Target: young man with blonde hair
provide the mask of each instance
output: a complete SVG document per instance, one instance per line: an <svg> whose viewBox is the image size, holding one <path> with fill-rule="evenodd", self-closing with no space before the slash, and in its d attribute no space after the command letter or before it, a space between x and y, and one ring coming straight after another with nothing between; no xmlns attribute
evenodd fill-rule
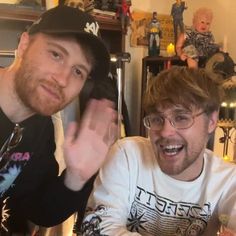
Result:
<svg viewBox="0 0 236 236"><path fill-rule="evenodd" d="M101 235L149 236L186 235L198 235L211 236L216 235L221 226L228 228L228 235L233 235L232 231L236 231L236 166L225 162L211 151L206 148L207 143L216 128L219 110L222 99L223 92L220 79L207 73L202 69L195 69L184 67L173 67L168 70L162 71L156 78L150 79L144 102L146 114L143 121L145 126L149 132L149 138L139 137L130 137L117 141L109 151L108 160L101 169L95 183L93 191L88 202L87 213L82 226L83 235L93 235L94 230Z"/></svg>

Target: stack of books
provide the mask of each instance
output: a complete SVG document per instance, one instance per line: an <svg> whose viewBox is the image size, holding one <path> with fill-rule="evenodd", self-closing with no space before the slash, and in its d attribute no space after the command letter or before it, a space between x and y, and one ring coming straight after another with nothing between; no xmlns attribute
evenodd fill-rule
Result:
<svg viewBox="0 0 236 236"><path fill-rule="evenodd" d="M116 12L104 10L102 10L94 8L90 13L93 15L94 15L100 18L101 19L116 19Z"/></svg>

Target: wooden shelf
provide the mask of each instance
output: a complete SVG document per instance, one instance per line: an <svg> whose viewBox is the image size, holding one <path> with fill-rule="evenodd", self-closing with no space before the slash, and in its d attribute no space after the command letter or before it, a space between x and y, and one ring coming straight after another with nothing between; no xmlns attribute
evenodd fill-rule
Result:
<svg viewBox="0 0 236 236"><path fill-rule="evenodd" d="M41 13L42 15L43 10L34 10L30 8L10 7L9 8L5 7L0 7L0 19L3 20L23 21L27 21L31 22L38 18Z"/></svg>
<svg viewBox="0 0 236 236"><path fill-rule="evenodd" d="M0 5L0 20L22 21L28 22L32 22L38 18L43 12L44 10L37 9L35 10L31 8L23 7L16 7L4 6L4 7ZM109 19L98 17L100 16L93 15L98 22L102 30L121 31L121 24L119 20L115 19Z"/></svg>
<svg viewBox="0 0 236 236"><path fill-rule="evenodd" d="M99 17L100 16L93 15L97 21L98 21L100 26L102 30L120 31L122 31L121 24L121 22L119 20L115 19L107 19Z"/></svg>

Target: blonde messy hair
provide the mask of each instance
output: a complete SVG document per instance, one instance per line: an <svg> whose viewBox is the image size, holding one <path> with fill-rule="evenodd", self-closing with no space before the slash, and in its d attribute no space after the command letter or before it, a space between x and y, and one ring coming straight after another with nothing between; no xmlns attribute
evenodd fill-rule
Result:
<svg viewBox="0 0 236 236"><path fill-rule="evenodd" d="M208 114L219 110L224 94L224 90L222 85L223 81L219 75L214 74L210 74L201 68L196 69L192 68L178 66L174 66L169 69L162 71L157 77L151 78L147 89L144 98L144 109L148 114L155 113L158 108L166 108L174 106L181 106L190 111L194 109L202 109Z"/></svg>

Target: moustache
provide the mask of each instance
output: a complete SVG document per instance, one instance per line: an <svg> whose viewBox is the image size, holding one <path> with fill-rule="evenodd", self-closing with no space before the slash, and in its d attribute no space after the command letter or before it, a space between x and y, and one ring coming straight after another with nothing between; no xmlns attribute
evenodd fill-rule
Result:
<svg viewBox="0 0 236 236"><path fill-rule="evenodd" d="M65 97L63 90L61 86L55 82L44 80L46 79L42 79L38 82L44 86L50 91L59 99L63 101Z"/></svg>
<svg viewBox="0 0 236 236"><path fill-rule="evenodd" d="M179 144L181 145L186 142L183 142L183 140L175 139L171 138L161 138L155 141L155 145L159 145L157 146L161 145L165 146L170 145L174 145Z"/></svg>

